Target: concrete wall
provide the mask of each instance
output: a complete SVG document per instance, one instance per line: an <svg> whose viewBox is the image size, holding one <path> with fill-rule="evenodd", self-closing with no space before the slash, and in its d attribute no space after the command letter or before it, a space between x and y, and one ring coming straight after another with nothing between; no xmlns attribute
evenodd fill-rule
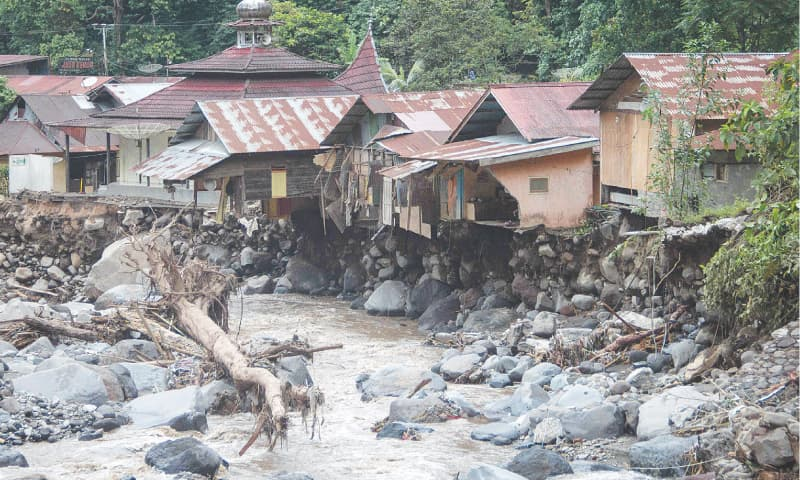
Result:
<svg viewBox="0 0 800 480"><path fill-rule="evenodd" d="M29 154L27 155L10 155L9 160L9 193L15 193L23 190L66 192L66 163L62 158Z"/></svg>
<svg viewBox="0 0 800 480"><path fill-rule="evenodd" d="M752 187L752 183L761 168L760 165L752 163L725 163L725 167L727 172L727 181L710 180L708 186L708 205L714 207L733 204L738 199L751 200L755 198L756 190Z"/></svg>
<svg viewBox="0 0 800 480"><path fill-rule="evenodd" d="M117 183L126 184L140 184L138 175L131 170L140 163L140 150L136 140L119 137L119 152L117 158ZM170 138L174 135L174 131L169 131L154 135L150 139L150 156L153 156L164 151L167 147ZM141 161L144 162L147 158L146 140L141 140ZM161 180L152 176L150 180L150 185L161 185ZM142 178L141 185L146 185L146 178Z"/></svg>
<svg viewBox="0 0 800 480"><path fill-rule="evenodd" d="M591 148L579 151L497 165L490 167L495 178L506 187L519 203L521 228L543 224L547 227L554 228L577 227L584 217L584 209L592 205L593 189L593 173ZM529 193L529 177L548 177L548 193Z"/></svg>

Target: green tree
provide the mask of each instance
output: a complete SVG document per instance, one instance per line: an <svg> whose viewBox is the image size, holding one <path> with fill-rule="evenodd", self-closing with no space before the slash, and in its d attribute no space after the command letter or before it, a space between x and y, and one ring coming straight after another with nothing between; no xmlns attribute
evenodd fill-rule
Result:
<svg viewBox="0 0 800 480"><path fill-rule="evenodd" d="M312 58L336 63L340 63L347 54L348 48L348 43L353 37L346 24L342 15L323 12L309 7L299 7L289 2L274 2L273 7L273 19L284 22L282 26L276 28L276 42L295 53Z"/></svg>
<svg viewBox="0 0 800 480"><path fill-rule="evenodd" d="M7 86L7 81L6 77L0 77L0 118L4 118L10 107L11 107L17 96L16 93Z"/></svg>
<svg viewBox="0 0 800 480"><path fill-rule="evenodd" d="M759 161L762 169L755 183L759 194L752 217L744 231L722 246L705 268L706 280L705 291L709 305L720 312L723 325L728 333L734 333L742 326L755 324L767 332L797 318L799 267L798 262L800 215L798 208L798 133L800 129L800 87L798 83L798 59L795 54L791 59L778 62L769 69L775 80L774 88L768 92L766 105L752 101L744 104L740 111L722 130L723 140L731 146L735 145L737 158L749 156Z"/></svg>

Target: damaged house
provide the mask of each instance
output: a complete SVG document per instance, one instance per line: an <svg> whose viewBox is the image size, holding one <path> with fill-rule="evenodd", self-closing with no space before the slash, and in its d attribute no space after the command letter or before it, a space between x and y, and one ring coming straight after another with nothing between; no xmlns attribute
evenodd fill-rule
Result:
<svg viewBox="0 0 800 480"><path fill-rule="evenodd" d="M435 236L438 223L449 221L469 221L491 226L519 229L545 225L552 228L574 227L579 225L586 209L595 203L596 178L593 153L598 146L599 123L596 115L590 112L571 112L565 108L589 86L583 83L537 83L493 86L486 90L477 103L448 137L445 144L401 155L402 162L378 172L385 178L382 202L382 223L394 225L429 238Z"/></svg>
<svg viewBox="0 0 800 480"><path fill-rule="evenodd" d="M570 106L570 110L585 110L599 112L601 128L600 137L602 146L600 168L603 202L635 208L658 204L658 192L653 191L651 179L658 157L659 129L645 117L648 95L655 94L661 102L662 114L666 114L669 120L686 117L683 106L688 95L686 88L693 74L693 65L701 61L700 54L650 53L626 53L602 73L596 81ZM728 150L720 141L719 128L736 112L734 107L722 113L703 116L693 126L698 145L709 144L712 151L707 161L694 175L704 180L707 187L707 202L712 206L731 204L738 198L750 199L755 192L751 185L760 167L756 163L746 159L737 163L733 151ZM728 53L711 55L708 65L709 89L723 100L761 100L763 88L768 79L765 67L787 54L783 53ZM655 213L662 209L656 208L648 211Z"/></svg>

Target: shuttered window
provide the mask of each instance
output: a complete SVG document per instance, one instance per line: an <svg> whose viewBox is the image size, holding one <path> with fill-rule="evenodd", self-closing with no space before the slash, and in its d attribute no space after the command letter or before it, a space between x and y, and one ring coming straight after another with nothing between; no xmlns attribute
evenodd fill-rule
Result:
<svg viewBox="0 0 800 480"><path fill-rule="evenodd" d="M287 198L287 172L285 168L272 168L271 179L271 198Z"/></svg>
<svg viewBox="0 0 800 480"><path fill-rule="evenodd" d="M544 193L548 192L549 184L547 177L529 177L529 193Z"/></svg>

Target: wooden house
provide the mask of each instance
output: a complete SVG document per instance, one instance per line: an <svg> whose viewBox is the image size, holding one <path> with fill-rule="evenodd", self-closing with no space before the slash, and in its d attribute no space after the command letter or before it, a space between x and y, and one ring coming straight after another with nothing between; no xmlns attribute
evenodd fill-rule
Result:
<svg viewBox="0 0 800 480"><path fill-rule="evenodd" d="M650 53L625 53L613 64L569 107L573 110L592 110L600 113L601 137L600 175L603 201L631 207L656 207L648 209L648 213L656 216L662 213L657 192L653 191L651 179L657 159L658 129L644 115L649 93L659 97L661 113L669 119L685 117L682 106L687 102L692 65L701 61L700 54ZM736 111L728 109L725 113L705 116L692 126L698 142L710 143L712 151L708 162L691 175L707 180L709 201L712 206L732 203L737 198L750 198L754 193L751 184L758 170L758 165L752 162L736 162L732 152L728 151L719 139L719 128ZM713 94L725 99L760 100L765 83L768 79L765 67L786 54L735 53L731 54L714 54L709 62L708 76Z"/></svg>
<svg viewBox="0 0 800 480"><path fill-rule="evenodd" d="M435 236L438 223L444 221L470 221L492 226L515 228L528 228L542 224L554 228L578 226L586 208L594 203L594 178L593 151L598 145L599 123L595 114L569 111L565 108L589 86L583 83L536 83L493 86L486 90L469 113L448 137L445 144L405 156L406 163L380 171L393 186L393 198L384 189L382 221L425 236Z"/></svg>

